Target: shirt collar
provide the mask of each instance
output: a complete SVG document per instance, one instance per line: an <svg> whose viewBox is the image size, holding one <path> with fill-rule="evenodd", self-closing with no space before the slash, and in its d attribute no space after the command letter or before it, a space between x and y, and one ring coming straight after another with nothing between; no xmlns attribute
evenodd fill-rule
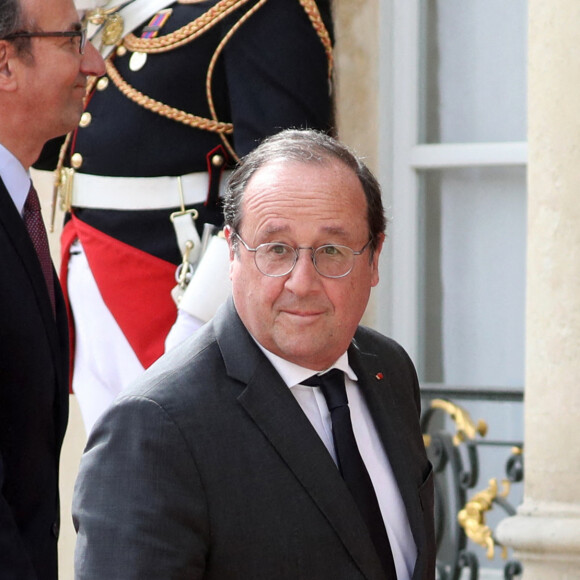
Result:
<svg viewBox="0 0 580 580"><path fill-rule="evenodd" d="M358 378L348 363L348 355L345 351L329 368L324 371L317 371L303 367L282 358L263 347L260 343L256 341L258 346L274 367L285 383L290 388L296 386L309 377L315 374L321 374L333 368L341 370L352 380L356 382Z"/></svg>
<svg viewBox="0 0 580 580"><path fill-rule="evenodd" d="M25 202L30 188L31 182L29 173L12 153L0 143L0 175L4 184L20 215L22 215Z"/></svg>

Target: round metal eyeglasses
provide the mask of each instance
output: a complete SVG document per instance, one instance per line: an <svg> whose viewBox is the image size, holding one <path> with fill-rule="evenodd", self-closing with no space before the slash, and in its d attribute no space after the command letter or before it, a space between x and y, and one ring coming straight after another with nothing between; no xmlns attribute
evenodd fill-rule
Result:
<svg viewBox="0 0 580 580"><path fill-rule="evenodd" d="M238 238L248 252L254 252L254 259L256 266L261 273L270 277L281 277L290 274L293 270L298 260L300 250L310 250L313 264L316 270L321 276L329 278L341 278L346 276L354 269L355 257L362 254L370 244L371 240L366 243L360 251L355 251L345 245L327 244L315 248L311 247L294 247L287 244L277 242L260 244L255 248L249 247L239 234L233 234Z"/></svg>
<svg viewBox="0 0 580 580"><path fill-rule="evenodd" d="M19 38L70 38L72 42L76 43L80 54L83 55L85 50L87 39L87 31L83 27L82 29L76 30L52 32L30 32L26 31L16 32L8 35L3 38L5 40L11 40Z"/></svg>

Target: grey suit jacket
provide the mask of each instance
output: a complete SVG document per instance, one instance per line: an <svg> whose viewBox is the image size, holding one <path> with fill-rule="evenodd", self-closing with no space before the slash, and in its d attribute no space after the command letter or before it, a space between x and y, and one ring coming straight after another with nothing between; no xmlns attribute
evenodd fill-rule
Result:
<svg viewBox="0 0 580 580"><path fill-rule="evenodd" d="M200 333L158 361L133 388L121 396L95 427L83 456L73 503L73 516L78 533L75 563L78 580L182 579L257 580L287 579L376 580L383 578L380 563L359 513L331 457L291 393L245 329L230 300ZM372 331L360 328L349 351L350 364L355 370L401 489L418 552L413 580L434 579L433 482L419 427L418 383L412 363L397 344Z"/></svg>

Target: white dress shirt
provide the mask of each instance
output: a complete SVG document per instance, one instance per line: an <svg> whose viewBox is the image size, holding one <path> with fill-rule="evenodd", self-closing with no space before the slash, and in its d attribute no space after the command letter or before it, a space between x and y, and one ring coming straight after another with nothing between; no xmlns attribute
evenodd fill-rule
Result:
<svg viewBox="0 0 580 580"><path fill-rule="evenodd" d="M16 207L21 216L23 215L23 210L30 188L31 182L29 173L24 168L15 156L0 143L0 175L4 184Z"/></svg>
<svg viewBox="0 0 580 580"><path fill-rule="evenodd" d="M373 484L388 535L396 568L398 580L410 580L417 556L416 547L410 528L404 505L389 461L357 383L357 376L348 364L348 356L346 352L329 368L338 368L346 374L345 383L355 438L361 455ZM258 342L259 346L289 388L336 463L336 455L333 442L331 416L320 388L301 385L300 383L317 372L297 365L285 360L265 349Z"/></svg>

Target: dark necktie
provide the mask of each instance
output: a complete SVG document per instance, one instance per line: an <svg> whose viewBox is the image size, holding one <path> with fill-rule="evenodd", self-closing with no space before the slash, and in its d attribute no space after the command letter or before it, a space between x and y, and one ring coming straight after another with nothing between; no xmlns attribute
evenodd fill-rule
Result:
<svg viewBox="0 0 580 580"><path fill-rule="evenodd" d="M55 314L55 298L53 269L46 230L42 218L39 199L36 191L33 185L31 185L24 207L23 214L23 219L35 249L43 272L47 287L53 311Z"/></svg>
<svg viewBox="0 0 580 580"><path fill-rule="evenodd" d="M353 431L344 380L344 373L337 369L333 369L322 375L314 375L302 383L309 386L319 386L326 400L331 416L333 437L339 470L353 496L367 526L384 569L387 580L396 580L396 573L389 541L372 482L358 449Z"/></svg>

